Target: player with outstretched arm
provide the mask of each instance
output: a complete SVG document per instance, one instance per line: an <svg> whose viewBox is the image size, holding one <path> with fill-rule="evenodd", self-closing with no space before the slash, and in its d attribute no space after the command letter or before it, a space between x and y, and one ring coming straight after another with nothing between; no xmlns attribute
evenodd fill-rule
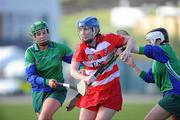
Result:
<svg viewBox="0 0 180 120"><path fill-rule="evenodd" d="M133 52L140 54L145 55L150 58L153 59L152 67L150 68L148 72L146 72L140 69L134 62L131 56L124 62L126 63L131 67L132 67L139 77L141 77L145 82L150 83L155 83L160 90L163 94L162 98L147 115L146 114L145 120L164 120L170 117L171 115L173 120L180 120L180 61L172 47L171 47L169 43L168 32L163 28L156 28L147 33L146 37L147 45L138 48L134 46ZM121 53L118 54L121 55Z"/></svg>

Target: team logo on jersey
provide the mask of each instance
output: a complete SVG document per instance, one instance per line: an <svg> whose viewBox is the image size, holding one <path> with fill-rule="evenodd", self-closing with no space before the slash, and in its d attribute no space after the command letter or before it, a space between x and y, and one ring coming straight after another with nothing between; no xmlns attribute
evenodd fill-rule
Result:
<svg viewBox="0 0 180 120"><path fill-rule="evenodd" d="M103 64L105 62L101 61L98 61L100 62L93 62L92 65L94 68Z"/></svg>

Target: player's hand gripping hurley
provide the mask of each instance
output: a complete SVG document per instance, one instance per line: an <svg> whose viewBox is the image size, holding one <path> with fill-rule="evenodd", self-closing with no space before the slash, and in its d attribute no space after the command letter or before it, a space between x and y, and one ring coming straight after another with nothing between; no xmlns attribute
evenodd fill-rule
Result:
<svg viewBox="0 0 180 120"><path fill-rule="evenodd" d="M84 95L85 95L86 87L86 86L85 82L80 82L76 85L78 86L73 86L69 84L65 83L58 83L58 85L63 86L67 88L73 89L74 90L78 92L79 94Z"/></svg>

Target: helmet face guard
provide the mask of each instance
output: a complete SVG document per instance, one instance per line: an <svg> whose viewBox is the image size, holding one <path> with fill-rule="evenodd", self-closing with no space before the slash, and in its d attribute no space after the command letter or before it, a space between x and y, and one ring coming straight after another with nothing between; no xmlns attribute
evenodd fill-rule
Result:
<svg viewBox="0 0 180 120"><path fill-rule="evenodd" d="M150 40L153 45L155 44L156 40L161 40L162 43L165 39L163 34L159 31L154 31L156 32L151 32L147 34L145 39L148 40Z"/></svg>
<svg viewBox="0 0 180 120"><path fill-rule="evenodd" d="M169 42L168 35L167 31L163 28L157 28L152 30L146 34L146 39L145 37L146 40L150 40L153 45L155 45L156 41L159 40L161 41L161 44Z"/></svg>
<svg viewBox="0 0 180 120"><path fill-rule="evenodd" d="M79 30L83 28L87 29L91 29L92 30L92 34L93 38L99 33L99 23L96 17L91 16L89 17L84 18L80 20L79 20L77 25L78 29ZM81 34L80 37L81 39Z"/></svg>
<svg viewBox="0 0 180 120"><path fill-rule="evenodd" d="M48 28L48 26L46 22L44 21L39 21L35 22L35 23L31 25L31 34L34 36L36 32L42 29L46 29L49 33Z"/></svg>

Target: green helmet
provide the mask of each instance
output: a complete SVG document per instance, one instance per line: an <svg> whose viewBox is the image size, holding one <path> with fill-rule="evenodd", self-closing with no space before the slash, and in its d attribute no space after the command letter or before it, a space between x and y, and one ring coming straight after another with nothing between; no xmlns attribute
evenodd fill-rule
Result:
<svg viewBox="0 0 180 120"><path fill-rule="evenodd" d="M43 29L47 29L48 31L48 26L46 22L44 21L38 21L36 22L31 25L31 34L33 35L39 30Z"/></svg>

